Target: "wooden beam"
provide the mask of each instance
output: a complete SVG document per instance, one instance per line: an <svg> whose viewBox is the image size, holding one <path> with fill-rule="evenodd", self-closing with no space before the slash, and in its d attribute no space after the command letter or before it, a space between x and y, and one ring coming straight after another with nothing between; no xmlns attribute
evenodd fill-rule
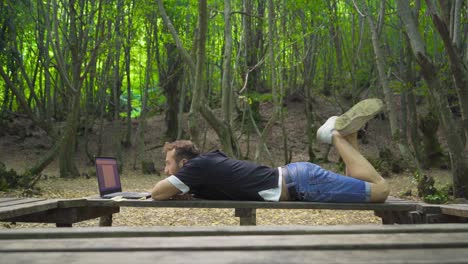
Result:
<svg viewBox="0 0 468 264"><path fill-rule="evenodd" d="M235 208L235 216L240 218L240 225L243 226L256 225L256 209L254 208Z"/></svg>
<svg viewBox="0 0 468 264"><path fill-rule="evenodd" d="M383 260L380 262L390 262L394 264L413 263L446 264L444 263L465 263L468 258L468 250L460 248L455 248L451 249L403 249L381 250L370 250L366 251L358 250L310 250L306 251L302 250L292 250L270 251L260 250L236 251L186 251L182 252L168 251L100 252L39 252L41 253L32 252L10 253L2 255L2 261L6 263L29 263L33 260L38 263L57 264L62 264L71 260L78 260L83 263L95 263L99 261L117 264L139 263L140 264L154 264L156 259L158 263L186 264L188 259L192 263L218 263L222 264L229 263L302 263L306 262L323 263L328 263L332 262L337 263L373 263Z"/></svg>
<svg viewBox="0 0 468 264"><path fill-rule="evenodd" d="M440 208L442 213L448 215L461 217L468 218L468 204L453 204L449 205L441 205Z"/></svg>
<svg viewBox="0 0 468 264"><path fill-rule="evenodd" d="M408 234L429 233L444 233L448 235L452 233L468 233L468 225L464 224L421 224L417 225L343 225L321 226L234 226L208 227L198 227L194 226L190 227L175 226L153 227L111 227L107 228L91 227L76 227L72 229L57 229L45 228L23 229L0 229L0 240L19 239L36 239L47 238L51 239L60 238L97 238L142 237L163 237L218 236L272 235L295 235L350 234L393 234L404 233Z"/></svg>
<svg viewBox="0 0 468 264"><path fill-rule="evenodd" d="M390 202L382 203L332 203L310 202L289 201L275 202L240 201L214 200L171 200L165 201L143 200L126 200L116 201L108 199L98 199L92 198L87 200L89 206L106 206L139 207L154 207L177 208L244 208L267 209L320 209L343 210L378 210L401 211L415 211L419 203L415 202L407 202L397 201L394 203Z"/></svg>
<svg viewBox="0 0 468 264"><path fill-rule="evenodd" d="M271 250L275 251L282 250L368 250L401 249L417 249L468 248L468 232L462 233L427 233L409 234L405 233L389 234L332 234L310 235L287 235L275 236L265 235L223 236L175 237L147 237L107 238L92 239L86 238L60 239L50 239L46 237L39 239L20 239L0 240L0 253L21 252L64 252L101 251L105 252L126 251L224 251Z"/></svg>
<svg viewBox="0 0 468 264"><path fill-rule="evenodd" d="M50 223L54 223L61 226L67 226L79 222L100 217L105 216L111 215L120 211L120 208L116 207L77 207L75 208L56 208L45 211L34 213L22 215L6 219L2 221L19 222L31 222Z"/></svg>

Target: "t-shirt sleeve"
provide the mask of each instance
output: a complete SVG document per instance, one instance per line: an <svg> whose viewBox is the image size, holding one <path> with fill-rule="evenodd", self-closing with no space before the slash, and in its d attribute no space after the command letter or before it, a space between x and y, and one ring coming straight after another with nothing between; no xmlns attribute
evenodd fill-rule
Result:
<svg viewBox="0 0 468 264"><path fill-rule="evenodd" d="M167 179L172 185L181 191L182 194L189 192L190 188L177 178L176 176L172 175L167 178Z"/></svg>
<svg viewBox="0 0 468 264"><path fill-rule="evenodd" d="M178 172L173 175L191 190L196 189L203 184L203 180L204 174L198 161L190 160L178 171Z"/></svg>

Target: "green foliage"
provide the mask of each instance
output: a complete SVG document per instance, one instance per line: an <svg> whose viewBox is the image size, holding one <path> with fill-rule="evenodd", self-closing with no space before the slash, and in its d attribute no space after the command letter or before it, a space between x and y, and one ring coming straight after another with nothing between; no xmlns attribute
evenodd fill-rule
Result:
<svg viewBox="0 0 468 264"><path fill-rule="evenodd" d="M266 93L250 92L248 96L248 100L249 104L253 104L251 103L256 102L262 103L265 102L271 102L273 98L273 95L270 93Z"/></svg>
<svg viewBox="0 0 468 264"><path fill-rule="evenodd" d="M417 172L413 172L413 180L417 183L418 191L418 196L422 198L425 202L435 204L439 204L446 203L449 199L451 192L452 194L452 185L447 185L443 186L439 189L435 187L435 182L433 178L429 176L425 175L421 175Z"/></svg>
<svg viewBox="0 0 468 264"><path fill-rule="evenodd" d="M33 177L28 173L26 173L22 175L18 174L17 172L12 169L8 170L4 164L0 162L0 191L7 191L11 189L24 189L29 188L31 181L32 183Z"/></svg>
<svg viewBox="0 0 468 264"><path fill-rule="evenodd" d="M439 191L432 195L426 195L423 200L428 203L435 204L441 204L446 203L449 199L450 198L446 194Z"/></svg>

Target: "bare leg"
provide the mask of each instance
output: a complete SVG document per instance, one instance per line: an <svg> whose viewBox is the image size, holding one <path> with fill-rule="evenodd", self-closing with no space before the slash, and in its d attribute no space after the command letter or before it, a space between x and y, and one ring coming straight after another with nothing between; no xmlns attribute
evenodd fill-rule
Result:
<svg viewBox="0 0 468 264"><path fill-rule="evenodd" d="M357 136L357 132L350 134L344 137L355 149L359 151L359 148ZM350 175L347 166L345 169L345 175Z"/></svg>
<svg viewBox="0 0 468 264"><path fill-rule="evenodd" d="M389 193L389 188L387 183L369 162L350 142L337 131L333 131L333 144L337 150L344 162L346 166L347 174L351 177L365 181L371 183L371 202L383 202L387 197Z"/></svg>

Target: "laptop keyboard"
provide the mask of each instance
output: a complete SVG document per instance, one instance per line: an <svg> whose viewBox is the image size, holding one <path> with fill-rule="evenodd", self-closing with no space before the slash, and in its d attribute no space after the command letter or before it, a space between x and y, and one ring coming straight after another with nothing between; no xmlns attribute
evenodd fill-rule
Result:
<svg viewBox="0 0 468 264"><path fill-rule="evenodd" d="M136 192L115 192L117 193L113 193L102 196L102 198L110 198L118 196L122 196L123 198L130 199L138 199L144 197L150 197L151 195L150 193L144 192L146 193Z"/></svg>

